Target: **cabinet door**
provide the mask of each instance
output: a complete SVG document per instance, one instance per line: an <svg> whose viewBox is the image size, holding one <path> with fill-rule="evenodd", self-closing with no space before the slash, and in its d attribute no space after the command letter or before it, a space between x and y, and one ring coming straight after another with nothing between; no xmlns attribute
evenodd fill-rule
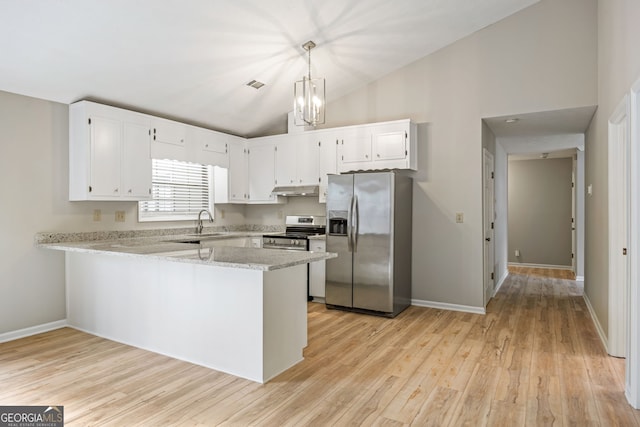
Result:
<svg viewBox="0 0 640 427"><path fill-rule="evenodd" d="M313 135L307 135L296 146L296 165L297 185L318 185L320 176L319 173L319 151L320 149L318 136L311 134Z"/></svg>
<svg viewBox="0 0 640 427"><path fill-rule="evenodd" d="M341 142L339 148L339 157L341 166L340 171L351 170L350 167L359 168L354 164L371 162L372 157L371 153L372 149L370 128L363 126L355 129L350 129L344 132L341 137Z"/></svg>
<svg viewBox="0 0 640 427"><path fill-rule="evenodd" d="M373 135L374 154L375 152L374 160L377 161L405 159L406 155L406 141L405 132L402 131L398 132L394 132L378 134Z"/></svg>
<svg viewBox="0 0 640 427"><path fill-rule="evenodd" d="M275 181L276 185L293 185L297 182L296 169L296 146L298 142L295 138L288 137L277 140L275 144Z"/></svg>
<svg viewBox="0 0 640 427"><path fill-rule="evenodd" d="M150 130L148 126L124 120L123 125L123 140L122 175L123 197L130 198L137 200L151 199L152 175L152 161L150 157Z"/></svg>
<svg viewBox="0 0 640 427"><path fill-rule="evenodd" d="M249 163L249 201L254 202L270 202L276 199L272 193L275 183L275 146L272 144L266 144L264 145L254 145L249 148L248 165Z"/></svg>
<svg viewBox="0 0 640 427"><path fill-rule="evenodd" d="M195 161L189 158L189 153L187 153L186 140L187 125L169 120L154 118L152 122L152 130L151 153L152 158L161 159L167 159L185 161Z"/></svg>
<svg viewBox="0 0 640 427"><path fill-rule="evenodd" d="M337 148L339 141L337 135L333 134L324 134L321 139L319 150L319 174L320 178L319 191L319 203L325 203L326 201L328 182L328 174L337 174Z"/></svg>
<svg viewBox="0 0 640 427"><path fill-rule="evenodd" d="M90 180L90 198L119 198L121 193L121 164L122 126L120 120L96 116L90 117Z"/></svg>
<svg viewBox="0 0 640 427"><path fill-rule="evenodd" d="M325 271L326 263L325 261L317 261L309 264L309 292L311 297L325 299L325 283L326 275ZM310 250L316 252L326 252L326 242L321 240L310 240Z"/></svg>
<svg viewBox="0 0 640 427"><path fill-rule="evenodd" d="M229 164L228 145L228 136L220 133L203 129L197 129L193 131L197 153L197 163L222 167L226 168Z"/></svg>
<svg viewBox="0 0 640 427"><path fill-rule="evenodd" d="M247 156L244 144L238 143L231 143L229 146L229 157L228 180L228 201L235 203L242 203L246 202L248 197L247 178Z"/></svg>
<svg viewBox="0 0 640 427"><path fill-rule="evenodd" d="M409 129L409 121L398 122L371 126L374 161L397 160L401 160L406 158L408 154L407 140Z"/></svg>

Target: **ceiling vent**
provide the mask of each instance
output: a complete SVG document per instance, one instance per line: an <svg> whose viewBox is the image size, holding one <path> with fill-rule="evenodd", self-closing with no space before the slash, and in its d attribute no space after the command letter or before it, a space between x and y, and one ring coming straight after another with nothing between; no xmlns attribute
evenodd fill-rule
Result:
<svg viewBox="0 0 640 427"><path fill-rule="evenodd" d="M246 85L253 88L257 90L258 89L262 88L265 84L256 80L249 81Z"/></svg>

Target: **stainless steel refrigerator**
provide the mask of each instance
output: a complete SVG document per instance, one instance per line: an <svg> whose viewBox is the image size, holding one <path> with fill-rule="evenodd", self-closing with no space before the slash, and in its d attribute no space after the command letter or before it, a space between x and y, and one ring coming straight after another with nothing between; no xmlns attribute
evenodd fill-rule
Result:
<svg viewBox="0 0 640 427"><path fill-rule="evenodd" d="M326 261L326 303L329 308L343 309L393 317L410 305L411 297L412 208L412 181L410 177L394 172L364 172L328 176L326 250L337 253L338 257Z"/></svg>

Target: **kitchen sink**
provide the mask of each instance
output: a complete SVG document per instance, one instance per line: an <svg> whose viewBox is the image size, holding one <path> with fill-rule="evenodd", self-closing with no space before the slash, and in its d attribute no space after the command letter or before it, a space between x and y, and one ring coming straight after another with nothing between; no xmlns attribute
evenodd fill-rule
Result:
<svg viewBox="0 0 640 427"><path fill-rule="evenodd" d="M223 232L212 232L210 233L198 233L186 234L186 236L204 238L211 237L219 236L227 234Z"/></svg>

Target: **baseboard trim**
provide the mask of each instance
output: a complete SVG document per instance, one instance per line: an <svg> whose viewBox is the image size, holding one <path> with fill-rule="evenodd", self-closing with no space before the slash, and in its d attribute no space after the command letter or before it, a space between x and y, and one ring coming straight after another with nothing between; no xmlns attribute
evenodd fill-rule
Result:
<svg viewBox="0 0 640 427"><path fill-rule="evenodd" d="M47 332L53 330L62 328L68 326L66 318L65 320L61 320L26 328L14 331L12 331L0 334L0 343L11 341L18 339L23 338L41 333Z"/></svg>
<svg viewBox="0 0 640 427"><path fill-rule="evenodd" d="M492 297L495 297L501 287L504 283L509 274L508 270L504 270L502 274L495 287Z"/></svg>
<svg viewBox="0 0 640 427"><path fill-rule="evenodd" d="M511 262L507 264L509 265L508 266L518 267L541 268L551 269L568 270L573 271L573 267L569 265L570 266L562 265L548 265L544 264L522 263L515 263Z"/></svg>
<svg viewBox="0 0 640 427"><path fill-rule="evenodd" d="M599 337L605 349L608 354L608 341L603 329L597 317L588 297L586 294L583 294L583 298L586 304L588 311L595 326Z"/></svg>
<svg viewBox="0 0 640 427"><path fill-rule="evenodd" d="M485 308L483 307L468 306L464 305L446 303L429 301L423 300L411 299L411 305L422 307L439 309L452 311L456 311L477 314L486 314Z"/></svg>
<svg viewBox="0 0 640 427"><path fill-rule="evenodd" d="M576 281L580 282L584 282L584 276L576 276Z"/></svg>

